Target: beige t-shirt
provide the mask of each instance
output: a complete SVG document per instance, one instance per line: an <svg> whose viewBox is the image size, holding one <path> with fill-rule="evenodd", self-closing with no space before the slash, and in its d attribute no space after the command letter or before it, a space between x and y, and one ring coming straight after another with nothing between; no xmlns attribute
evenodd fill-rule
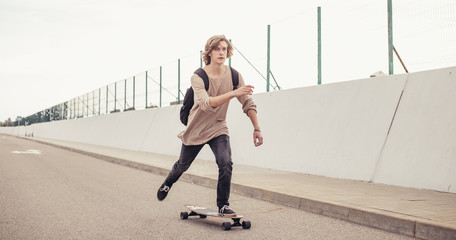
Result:
<svg viewBox="0 0 456 240"><path fill-rule="evenodd" d="M191 84L194 91L194 105L190 112L187 126L185 130L177 135L182 140L183 144L188 146L193 145L199 145L204 144L216 137L224 134L229 135L228 129L226 123L226 115L229 105L229 101L218 107L214 108L210 106L209 98L221 95L231 91L233 91L233 86L230 68L228 66L226 70L219 79L214 79L209 76L209 87L208 91L205 90L204 81L198 75L193 74L191 78ZM238 101L242 104L243 113L247 113L251 109L256 111L256 106L251 96L247 95L245 96L237 97ZM239 87L245 85L244 81L240 73L239 76Z"/></svg>

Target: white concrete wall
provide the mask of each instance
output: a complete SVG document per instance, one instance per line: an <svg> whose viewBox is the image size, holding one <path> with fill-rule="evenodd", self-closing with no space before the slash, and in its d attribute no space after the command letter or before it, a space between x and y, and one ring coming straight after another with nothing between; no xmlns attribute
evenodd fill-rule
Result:
<svg viewBox="0 0 456 240"><path fill-rule="evenodd" d="M252 128L248 123L249 119L230 116L229 123L233 126L239 126L239 130L233 131L232 141L234 157L239 163L276 169L300 172L338 178L345 178L369 181L371 174L367 169L372 169L375 165L386 137L396 106L405 83L405 76L397 76L389 78L385 77L372 79L368 79L296 89L257 95L255 99L258 105L263 134L265 138L264 146L257 149L253 148Z"/></svg>
<svg viewBox="0 0 456 240"><path fill-rule="evenodd" d="M451 68L438 71L428 71L410 75L389 135L377 167L374 170L372 180L375 182L419 188L431 189L456 193L456 68Z"/></svg>
<svg viewBox="0 0 456 240"><path fill-rule="evenodd" d="M18 129L16 128L6 128L9 132L13 132L13 135L25 136L25 133L33 133L34 137L64 140L67 141L114 147L139 151L153 152L174 155L178 155L180 150L181 142L177 137L177 133L185 128L179 121L179 114L180 106L170 106L170 107L133 111L103 115L87 118L83 118L49 122L36 124Z"/></svg>
<svg viewBox="0 0 456 240"><path fill-rule="evenodd" d="M237 101L232 101L229 110L228 119L234 163L339 178L351 179L418 188L431 189L456 193L456 67L416 73L381 77L253 95L257 106L265 144L258 148L253 147L252 127L249 119L242 113L240 105ZM179 121L179 106L168 107L127 112L87 118L36 124L23 128L0 128L0 132L24 136L25 132L35 132L33 136L116 147L134 150L174 155L179 155L181 143L176 136L184 128ZM207 146L200 154L198 158L210 160L214 159L210 150Z"/></svg>

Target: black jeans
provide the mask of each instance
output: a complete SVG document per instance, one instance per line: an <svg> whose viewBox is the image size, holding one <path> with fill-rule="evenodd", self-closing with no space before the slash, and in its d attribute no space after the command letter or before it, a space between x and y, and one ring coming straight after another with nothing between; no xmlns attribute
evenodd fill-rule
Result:
<svg viewBox="0 0 456 240"><path fill-rule="evenodd" d="M225 135L221 135L214 138L207 142L215 156L219 171L217 190L217 205L219 208L229 204L228 200L230 195L231 180L232 172L231 147L230 146L229 136ZM200 145L188 146L182 144L181 152L179 160L174 165L165 181L165 185L172 186L190 166L205 144Z"/></svg>

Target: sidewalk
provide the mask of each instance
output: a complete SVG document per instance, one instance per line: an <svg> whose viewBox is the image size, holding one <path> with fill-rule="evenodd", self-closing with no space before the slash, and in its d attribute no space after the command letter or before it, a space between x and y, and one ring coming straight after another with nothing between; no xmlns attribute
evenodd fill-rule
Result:
<svg viewBox="0 0 456 240"><path fill-rule="evenodd" d="M232 180L232 191L255 198L261 199L344 220L422 239L456 239L456 194L433 191L391 186L357 181L338 179L238 165L234 164L234 170ZM29 138L31 140L88 155L112 162L166 176L178 157L99 146L47 139ZM181 180L204 186L216 188L218 171L213 161L196 160L188 171L182 176Z"/></svg>

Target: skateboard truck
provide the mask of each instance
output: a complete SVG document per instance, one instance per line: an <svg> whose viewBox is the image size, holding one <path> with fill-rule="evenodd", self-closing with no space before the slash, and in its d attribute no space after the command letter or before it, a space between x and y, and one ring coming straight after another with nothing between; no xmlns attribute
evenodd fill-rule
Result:
<svg viewBox="0 0 456 240"><path fill-rule="evenodd" d="M233 227L242 227L244 229L250 229L251 225L251 222L249 221L242 221L244 222L240 223L240 218L232 218L232 219L234 223L232 224L229 222L224 222L222 225L222 229L225 230L230 230L232 226Z"/></svg>
<svg viewBox="0 0 456 240"><path fill-rule="evenodd" d="M184 205L191 210L189 214L189 212L181 212L180 215L181 219L188 219L189 216L198 216L201 218L206 218L207 216L225 218L231 218L233 221L233 223L229 222L223 222L222 225L222 229L225 230L229 230L233 227L241 227L244 229L250 229L251 227L251 222L249 221L242 221L241 223L241 218L243 218L243 216L237 215L232 216L230 215L223 215L214 210L201 207L197 207L192 205Z"/></svg>

